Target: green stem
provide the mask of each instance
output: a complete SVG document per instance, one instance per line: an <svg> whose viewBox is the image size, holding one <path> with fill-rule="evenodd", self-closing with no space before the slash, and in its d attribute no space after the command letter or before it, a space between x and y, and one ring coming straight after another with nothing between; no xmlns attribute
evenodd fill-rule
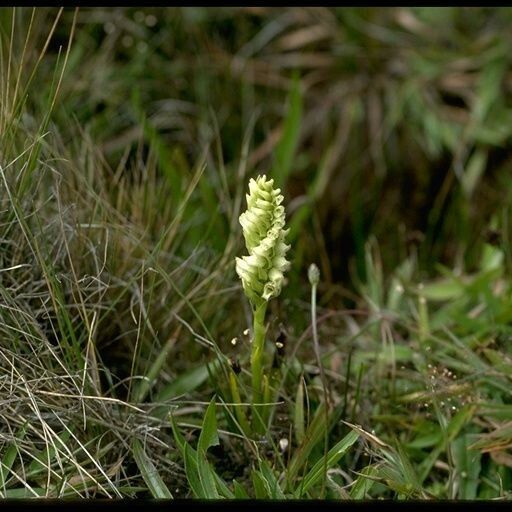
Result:
<svg viewBox="0 0 512 512"><path fill-rule="evenodd" d="M253 404L261 403L262 399L263 358L265 340L266 328L264 322L267 304L267 302L265 302L253 310L254 315L253 322L253 334L251 360L252 380L252 385L253 395L252 400ZM258 416L254 413L256 412L253 407L253 416Z"/></svg>
<svg viewBox="0 0 512 512"><path fill-rule="evenodd" d="M320 372L325 404L325 425L326 425L324 433L324 456L323 479L321 491L321 497L325 496L325 491L327 479L328 440L328 426L330 401L328 396L327 387L323 365L321 358L317 327L316 303L317 287L317 283L313 282L311 285L311 308L312 328L314 349Z"/></svg>

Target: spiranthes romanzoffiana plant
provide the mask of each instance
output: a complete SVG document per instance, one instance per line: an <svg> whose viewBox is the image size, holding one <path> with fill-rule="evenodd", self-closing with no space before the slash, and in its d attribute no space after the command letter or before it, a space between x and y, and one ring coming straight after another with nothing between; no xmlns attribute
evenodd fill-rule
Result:
<svg viewBox="0 0 512 512"><path fill-rule="evenodd" d="M261 398L261 387L263 371L262 363L265 335L264 318L268 301L280 294L284 278L284 273L290 265L285 256L290 246L285 243L285 238L288 232L285 228L285 211L282 205L283 197L280 193L280 189L273 189L274 182L264 175L250 180L247 197L247 210L240 216L240 220L247 249L249 254L236 259L236 271L242 281L242 285L245 293L251 303L253 311L253 335L251 359L253 402L259 402Z"/></svg>

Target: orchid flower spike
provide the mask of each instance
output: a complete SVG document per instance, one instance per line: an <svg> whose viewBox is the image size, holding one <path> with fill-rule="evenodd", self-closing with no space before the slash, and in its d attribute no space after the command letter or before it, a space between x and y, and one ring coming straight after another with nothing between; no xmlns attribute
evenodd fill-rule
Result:
<svg viewBox="0 0 512 512"><path fill-rule="evenodd" d="M285 228L285 211L282 205L283 197L280 193L280 188L273 189L274 180L263 175L249 181L249 192L246 196L247 200L247 209L239 218L249 255L236 258L236 271L241 279L244 291L255 308L259 306L280 294L284 278L284 273L290 265L285 256L290 247L285 242L285 237L290 230Z"/></svg>

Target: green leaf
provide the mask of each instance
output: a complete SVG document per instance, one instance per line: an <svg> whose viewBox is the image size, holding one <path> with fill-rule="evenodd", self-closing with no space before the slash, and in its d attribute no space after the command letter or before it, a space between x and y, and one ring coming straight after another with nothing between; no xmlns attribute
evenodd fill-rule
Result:
<svg viewBox="0 0 512 512"><path fill-rule="evenodd" d="M16 436L16 440L9 444L0 462L0 492L4 489L10 471L13 465L17 455L18 449L16 441L20 441L24 438L26 431L26 423L18 432Z"/></svg>
<svg viewBox="0 0 512 512"><path fill-rule="evenodd" d="M173 498L171 493L159 475L154 465L145 452L139 440L135 439L132 445L132 451L137 465L148 488L154 498L164 499Z"/></svg>
<svg viewBox="0 0 512 512"><path fill-rule="evenodd" d="M236 497L229 489L224 482L215 472L206 458L206 450L211 446L218 444L218 438L215 414L215 402L213 398L206 411L197 451L188 443L180 432L172 414L171 413L170 420L171 426L176 444L185 462L185 470L189 484L194 494L198 498L220 498L219 491L222 496L231 499Z"/></svg>
<svg viewBox="0 0 512 512"><path fill-rule="evenodd" d="M288 99L288 111L285 119L284 119L282 135L275 149L275 158L274 171L272 175L277 186L283 188L292 169L295 152L299 142L303 105L303 96L300 77L296 75L293 80L292 87Z"/></svg>
<svg viewBox="0 0 512 512"><path fill-rule="evenodd" d="M272 470L266 461L262 460L260 463L260 474L264 480L268 495L272 499L287 499L283 492L279 484L277 479Z"/></svg>
<svg viewBox="0 0 512 512"><path fill-rule="evenodd" d="M8 489L4 492L4 497L7 499L31 499L35 497L34 494L40 497L46 497L46 490L42 488L38 487L31 487L31 489L24 487L20 488ZM1 489L0 488L0 492L3 492Z"/></svg>
<svg viewBox="0 0 512 512"><path fill-rule="evenodd" d="M491 416L495 419L504 420L512 420L512 404L504 404L484 402L479 402L479 413L483 415L487 415Z"/></svg>
<svg viewBox="0 0 512 512"><path fill-rule="evenodd" d="M219 445L219 439L217 431L216 410L215 398L213 398L210 403L205 413L198 444L198 450L201 451L206 452L209 447Z"/></svg>
<svg viewBox="0 0 512 512"><path fill-rule="evenodd" d="M365 499L369 496L367 494L371 489L375 483L375 479L378 475L378 468L373 465L369 465L362 469L352 488L351 487L350 495L351 499L358 500Z"/></svg>
<svg viewBox="0 0 512 512"><path fill-rule="evenodd" d="M477 490L479 483L479 476L481 468L481 459L482 455L480 451L469 449L468 434L464 434L452 443L452 450L453 458L456 469L456 478L458 482L458 499L473 500L477 497Z"/></svg>
<svg viewBox="0 0 512 512"><path fill-rule="evenodd" d="M184 453L185 471L190 487L196 498L206 498L206 496L201 480L199 476L197 458L197 454L193 448L187 443L186 443L184 447Z"/></svg>
<svg viewBox="0 0 512 512"><path fill-rule="evenodd" d="M229 499L233 499L236 497L234 493L229 489L223 479L215 472L213 472L213 477L214 475L216 485L219 492L222 496Z"/></svg>
<svg viewBox="0 0 512 512"><path fill-rule="evenodd" d="M219 439L217 430L216 411L215 396L211 401L205 413L198 443L197 454L197 464L198 474L204 494L204 497L208 499L216 499L220 498L217 488L215 478L215 473L206 457L206 452L208 448L219 444Z"/></svg>
<svg viewBox="0 0 512 512"><path fill-rule="evenodd" d="M266 483L264 478L259 471L253 469L252 476L252 480L256 499L269 499L270 497L269 492L267 488Z"/></svg>
<svg viewBox="0 0 512 512"><path fill-rule="evenodd" d="M441 453L445 450L448 444L456 438L460 431L471 418L475 411L475 406L470 405L463 408L452 418L447 426L442 440L423 461L418 468L420 475L420 482L423 482L427 477L431 469Z"/></svg>
<svg viewBox="0 0 512 512"><path fill-rule="evenodd" d="M453 417L448 425L447 430L448 441L451 442L459 433L462 428L469 422L476 410L476 405L469 405L464 407Z"/></svg>
<svg viewBox="0 0 512 512"><path fill-rule="evenodd" d="M483 352L487 358L497 370L511 377L512 375L512 360L506 355L498 351L484 347Z"/></svg>
<svg viewBox="0 0 512 512"><path fill-rule="evenodd" d="M302 444L298 447L293 456L288 467L287 474L287 480L289 485L294 481L302 467L308 462L308 458L311 451L314 447L321 439L327 427L325 415L325 404L323 403L318 407L313 419L307 429Z"/></svg>
<svg viewBox="0 0 512 512"><path fill-rule="evenodd" d="M157 356L154 360L146 374L145 378L141 380L138 386L134 388L133 399L136 402L142 402L145 398L151 387L157 378L159 373L167 360L168 355L174 344L175 340L172 337L162 348Z"/></svg>
<svg viewBox="0 0 512 512"><path fill-rule="evenodd" d="M351 431L333 447L329 451L327 454L327 469L332 468L343 456L347 451L359 438L359 434L355 431ZM301 486L301 492L305 493L321 479L324 473L325 465L324 457L321 457L305 477Z"/></svg>
<svg viewBox="0 0 512 512"><path fill-rule="evenodd" d="M237 499L250 499L249 495L245 489L240 483L235 480L233 481L234 493L234 497Z"/></svg>
<svg viewBox="0 0 512 512"><path fill-rule="evenodd" d="M401 470L408 488L412 488L418 490L416 491L421 491L421 484L419 480L418 476L410 460L401 444L398 444L396 450L397 455Z"/></svg>
<svg viewBox="0 0 512 512"><path fill-rule="evenodd" d="M180 433L177 425L173 415L171 412L170 419L171 427L172 429L175 441L181 453L181 455L184 459L185 453L185 448L188 443L186 441L183 435Z"/></svg>
<svg viewBox="0 0 512 512"><path fill-rule="evenodd" d="M209 499L219 499L220 497L219 493L218 493L215 481L214 471L209 463L203 450L199 447L197 455L197 464L198 474L204 494L202 497Z"/></svg>
<svg viewBox="0 0 512 512"><path fill-rule="evenodd" d="M475 121L474 126L479 128L481 124L485 126L485 120L491 109L499 100L501 96L501 87L502 79L506 70L506 60L500 56L485 65L479 76L477 88L477 99L472 114Z"/></svg>
<svg viewBox="0 0 512 512"><path fill-rule="evenodd" d="M170 383L161 391L156 400L158 402L172 399L184 394L189 393L195 390L206 381L209 375L208 367L213 374L220 368L220 364L217 360L212 363L205 363L181 375Z"/></svg>
<svg viewBox="0 0 512 512"><path fill-rule="evenodd" d="M461 178L461 182L462 188L467 197L470 198L473 194L484 171L487 163L487 152L483 150L479 149L470 157L467 163L465 171Z"/></svg>
<svg viewBox="0 0 512 512"><path fill-rule="evenodd" d="M449 277L451 278L442 279L437 281L433 281L425 285L421 291L421 295L425 297L427 300L434 301L440 301L451 300L461 297L465 292L465 287L459 280Z"/></svg>
<svg viewBox="0 0 512 512"><path fill-rule="evenodd" d="M427 448L438 444L443 440L443 435L440 429L435 430L435 431L424 434L418 436L412 441L406 444L406 448L420 449Z"/></svg>

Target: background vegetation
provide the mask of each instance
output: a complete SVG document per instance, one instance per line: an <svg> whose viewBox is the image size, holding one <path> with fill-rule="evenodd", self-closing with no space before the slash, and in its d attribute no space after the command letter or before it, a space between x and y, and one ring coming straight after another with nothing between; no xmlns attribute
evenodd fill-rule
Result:
<svg viewBox="0 0 512 512"><path fill-rule="evenodd" d="M4 497L82 497L447 498L509 498L512 484L512 322L510 212L512 192L512 10L508 8L205 8L11 9L0 9L0 494ZM242 428L239 412L248 398L250 310L234 270L234 257L244 250L238 216L244 210L247 181L264 172L282 188L289 221L292 265L284 292L270 306L266 364L275 379L266 433L259 435ZM313 311L307 269L315 261L321 273ZM316 316L322 365L315 356L311 320ZM241 396L234 398L230 375L235 375ZM323 389L320 367L324 367L327 396Z"/></svg>

